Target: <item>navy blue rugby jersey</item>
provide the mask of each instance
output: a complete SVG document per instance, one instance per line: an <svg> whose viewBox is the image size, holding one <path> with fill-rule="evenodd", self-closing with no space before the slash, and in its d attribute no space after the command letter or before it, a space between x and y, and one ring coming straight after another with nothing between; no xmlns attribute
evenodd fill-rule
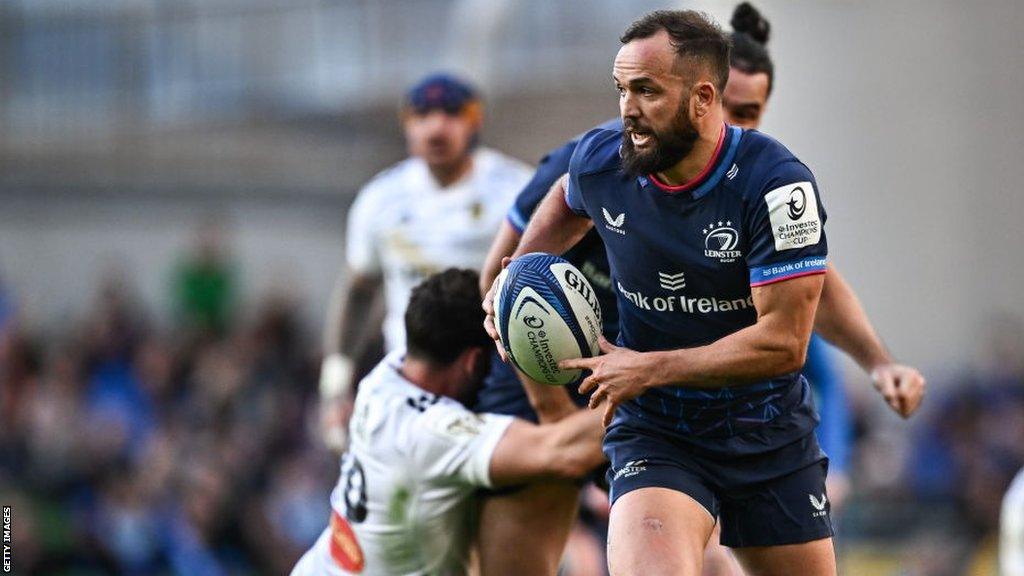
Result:
<svg viewBox="0 0 1024 576"><path fill-rule="evenodd" d="M827 242L823 230L825 215L812 172L776 140L756 131L724 126L712 161L693 182L674 187L662 184L652 175L638 177L625 174L620 164L621 129L595 129L585 135L571 157L566 202L574 212L590 218L605 245L616 292L620 321L619 344L641 352L703 346L757 322L750 287L826 271ZM797 372L764 381L722 388L678 387L670 386L653 389L621 408L615 417L646 421L663 430L672 430L691 436L724 437L755 428L797 408L804 400L803 380ZM809 419L794 428L812 429L817 421L811 409Z"/></svg>
<svg viewBox="0 0 1024 576"><path fill-rule="evenodd" d="M562 256L578 268L592 285L602 310L603 330L605 337L614 342L618 333L618 311L608 261L603 243L595 230L591 230L575 245ZM570 160L583 135L581 134L549 153L541 160L533 177L520 192L508 213L507 220L521 235L524 231L533 213L557 180L569 171ZM599 125L596 129L621 129L623 123L617 118Z"/></svg>

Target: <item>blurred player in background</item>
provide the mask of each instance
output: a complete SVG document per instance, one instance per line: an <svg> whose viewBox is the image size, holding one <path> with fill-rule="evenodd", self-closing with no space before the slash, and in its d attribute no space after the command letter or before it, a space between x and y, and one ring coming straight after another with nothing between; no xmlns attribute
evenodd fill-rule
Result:
<svg viewBox="0 0 1024 576"><path fill-rule="evenodd" d="M1021 470L1011 484L1004 497L1001 511L1000 524L999 562L1002 576L1024 576L1024 470Z"/></svg>
<svg viewBox="0 0 1024 576"><path fill-rule="evenodd" d="M831 263L814 325L855 359L870 375L893 409L907 417L920 401L924 380L915 369L897 364L882 344L855 295ZM557 503L546 499L531 499L532 493L525 491L501 499L491 498L484 504L481 525L485 566L489 564L487 550L500 558L496 565L521 567L528 562L533 573L540 573L539 560L557 553L565 539L551 538L562 533L550 529L552 519L567 515L558 509L577 504L570 498ZM731 20L733 28L729 79L722 96L727 123L755 130L761 123L773 85L774 66L765 47L771 26L748 2L738 5ZM846 470L849 451L849 416L842 380L827 345L815 334L809 347L804 373L815 388L823 422L816 431L825 453L829 455L829 496L836 507L847 490ZM482 275L483 289L488 288L501 267L502 258L512 254L534 210L562 174L568 171L569 161L579 141L578 137L543 158L533 179L519 195L497 237ZM613 340L618 332L618 317L604 245L593 229L564 255L587 276L599 295L604 313L606 339ZM529 404L518 383L508 377L487 379L481 398L489 410L530 417ZM732 574L739 570L713 537L705 564L705 574ZM502 557L499 542L512 538L550 549L548 553L518 559ZM550 388L542 398L530 397L533 403L546 403L561 392ZM601 125L606 128L621 128L620 118ZM549 526L542 539L539 535L541 526ZM510 517L509 510L520 507L519 513Z"/></svg>
<svg viewBox="0 0 1024 576"><path fill-rule="evenodd" d="M484 328L476 271L451 269L427 279L413 290L404 317L406 348L393 351L360 383L350 428L350 446L342 461L341 476L331 496L332 511L330 525L297 565L292 576L362 574L368 576L415 575L457 576L468 572L476 489L511 485L546 478L579 478L604 459L600 448L602 435L596 412L578 411L557 423L540 426L504 415L471 413L461 402L473 394L488 369L493 351ZM517 542L509 542L523 554L532 553Z"/></svg>
<svg viewBox="0 0 1024 576"><path fill-rule="evenodd" d="M513 199L531 175L531 168L516 160L479 144L483 115L479 95L469 84L451 75L437 74L427 77L410 89L401 107L401 119L410 157L378 174L358 194L348 214L346 237L346 264L332 295L324 335L325 358L321 373L321 417L327 446L339 451L344 448L344 424L351 406L351 387L361 358L379 359L372 344L382 314L379 296L383 290L383 320L384 350L392 351L404 343L403 313L412 288L429 275L454 266L480 270L494 234Z"/></svg>

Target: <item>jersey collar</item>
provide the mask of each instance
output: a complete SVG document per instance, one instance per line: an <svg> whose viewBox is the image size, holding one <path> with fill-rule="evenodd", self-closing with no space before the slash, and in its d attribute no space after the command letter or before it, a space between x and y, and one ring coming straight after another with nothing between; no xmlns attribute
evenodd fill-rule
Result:
<svg viewBox="0 0 1024 576"><path fill-rule="evenodd" d="M740 138L741 128L724 124L718 143L711 159L699 175L692 180L684 184L676 186L670 186L659 181L653 173L638 178L640 184L645 187L651 185L666 193L673 194L689 191L694 199L701 198L710 192L721 181L734 157Z"/></svg>

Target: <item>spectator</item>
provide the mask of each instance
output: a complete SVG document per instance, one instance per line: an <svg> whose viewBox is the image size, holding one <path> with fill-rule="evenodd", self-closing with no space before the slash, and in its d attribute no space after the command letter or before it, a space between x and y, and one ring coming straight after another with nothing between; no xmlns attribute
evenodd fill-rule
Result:
<svg viewBox="0 0 1024 576"><path fill-rule="evenodd" d="M224 246L222 222L211 220L198 227L194 239L195 245L192 252L186 255L174 272L174 294L178 317L187 326L200 332L211 332L219 335L225 333L231 321L236 305L235 272Z"/></svg>

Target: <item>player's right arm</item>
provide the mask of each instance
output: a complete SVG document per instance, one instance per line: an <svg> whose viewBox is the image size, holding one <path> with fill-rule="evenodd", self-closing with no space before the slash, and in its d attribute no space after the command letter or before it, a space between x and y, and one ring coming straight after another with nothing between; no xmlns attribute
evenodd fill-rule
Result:
<svg viewBox="0 0 1024 576"><path fill-rule="evenodd" d="M567 204L566 191L567 176L557 181L533 214L512 257L533 252L545 252L560 255L581 240L593 224L590 219L580 215ZM493 283L483 298L483 308L486 313L485 328L495 343L502 358L507 360L494 324L494 310L493 306L494 288Z"/></svg>
<svg viewBox="0 0 1024 576"><path fill-rule="evenodd" d="M492 244L481 273L481 291L485 295L508 260L519 246L522 234L539 204L550 194L564 195L562 188L553 186L568 172L570 160L579 140L573 140L547 154L540 162L531 179L518 194ZM564 387L555 387L535 382L516 369L531 406L537 414L541 423L555 422L577 411L578 407L571 401Z"/></svg>
<svg viewBox="0 0 1024 576"><path fill-rule="evenodd" d="M564 387L555 387L535 382L517 369L515 370L531 406L536 413L541 423L555 422L578 410L571 400ZM485 296L491 295L490 289L498 275L519 244L520 236L519 231L506 219L492 244L481 274L481 289Z"/></svg>
<svg viewBox="0 0 1024 576"><path fill-rule="evenodd" d="M523 420L514 420L496 447L490 462L490 477L493 486L510 486L543 479L575 479L583 477L605 460L601 450L604 429L600 424L600 417L595 411L575 410L573 414L553 424L536 425Z"/></svg>
<svg viewBox="0 0 1024 576"><path fill-rule="evenodd" d="M594 224L588 217L581 215L582 211L571 206L568 190L569 173L555 181L551 189L537 208L523 233L521 240L512 257L534 252L545 252L555 254L562 254L581 240Z"/></svg>
<svg viewBox="0 0 1024 576"><path fill-rule="evenodd" d="M383 301L381 297L383 281L373 224L373 215L376 208L376 195L372 187L361 191L349 212L346 230L346 263L335 284L331 297L323 336L324 356L320 378L320 401L321 426L326 446L336 451L343 450L346 438L345 429L353 398L353 380L355 362L373 335L367 327L381 325L384 313Z"/></svg>
<svg viewBox="0 0 1024 576"><path fill-rule="evenodd" d="M583 477L602 462L601 443L604 431L595 412L581 410L555 424L538 425L508 416L487 413L475 414L453 402L441 401L429 406L421 415L408 440L412 469L423 476L438 479L453 479L470 486L493 487L514 485L544 479L574 479ZM411 404L409 409L419 409Z"/></svg>
<svg viewBox="0 0 1024 576"><path fill-rule="evenodd" d="M493 241L481 271L480 280L481 294L487 294L499 274L504 267L503 261L514 253L519 244L521 237L520 231L515 228L509 221L505 220L500 227L498 232Z"/></svg>

